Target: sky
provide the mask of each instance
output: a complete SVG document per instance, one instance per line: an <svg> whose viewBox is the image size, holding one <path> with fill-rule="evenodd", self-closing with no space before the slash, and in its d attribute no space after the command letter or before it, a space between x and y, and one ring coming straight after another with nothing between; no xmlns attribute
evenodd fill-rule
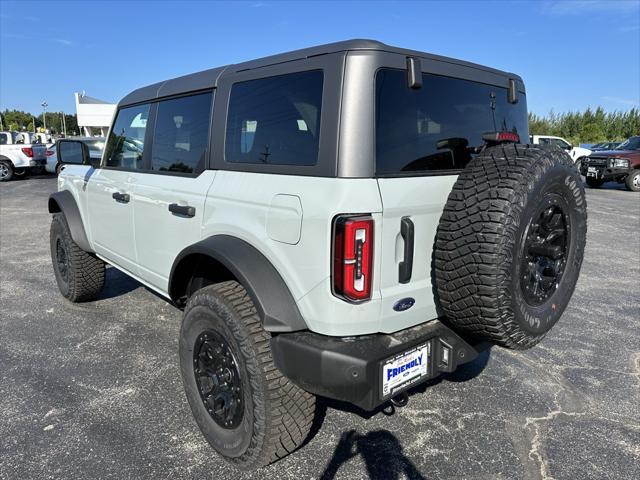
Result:
<svg viewBox="0 0 640 480"><path fill-rule="evenodd" d="M627 110L640 104L640 0L420 1L271 1L263 0L226 2L128 1L62 1L20 2L0 0L0 109L17 109L39 114L46 99L49 111L75 112L74 91L115 103L135 88L185 74L299 48L353 38L369 38L398 46L466 60L519 74L527 86L529 110L537 114L572 111L601 106L607 111Z"/></svg>

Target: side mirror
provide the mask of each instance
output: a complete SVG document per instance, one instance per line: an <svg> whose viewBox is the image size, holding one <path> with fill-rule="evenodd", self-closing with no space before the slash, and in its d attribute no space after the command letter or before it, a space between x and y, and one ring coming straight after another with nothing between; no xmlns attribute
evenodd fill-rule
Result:
<svg viewBox="0 0 640 480"><path fill-rule="evenodd" d="M57 155L59 162L66 164L89 165L91 160L90 158L88 146L83 142L75 140L61 140L57 142Z"/></svg>
<svg viewBox="0 0 640 480"><path fill-rule="evenodd" d="M565 146L565 150L569 150L573 149L573 145L569 144Z"/></svg>

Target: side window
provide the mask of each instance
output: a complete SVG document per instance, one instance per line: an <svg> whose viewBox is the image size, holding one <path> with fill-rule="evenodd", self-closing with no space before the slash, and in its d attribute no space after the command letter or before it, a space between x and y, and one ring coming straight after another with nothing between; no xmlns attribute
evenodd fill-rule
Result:
<svg viewBox="0 0 640 480"><path fill-rule="evenodd" d="M563 140L559 139L552 139L553 145L554 145L562 149L567 149L571 146L568 143Z"/></svg>
<svg viewBox="0 0 640 480"><path fill-rule="evenodd" d="M247 81L235 84L232 88L230 96L225 145L225 158L227 162L261 164L308 166L316 165L318 158L323 81L323 71L315 70Z"/></svg>
<svg viewBox="0 0 640 480"><path fill-rule="evenodd" d="M211 107L212 101L212 92L158 102L152 147L151 169L155 171L187 173L201 173L205 167L205 161L208 144Z"/></svg>
<svg viewBox="0 0 640 480"><path fill-rule="evenodd" d="M551 139L547 138L540 138L539 140L539 144L542 145L551 145Z"/></svg>
<svg viewBox="0 0 640 480"><path fill-rule="evenodd" d="M0 145L6 145L8 142L8 138L7 134L3 133L1 133L0 136Z"/></svg>
<svg viewBox="0 0 640 480"><path fill-rule="evenodd" d="M145 135L150 105L146 104L120 109L119 111L107 142L106 166L110 167L126 169L139 169L144 168L142 164Z"/></svg>

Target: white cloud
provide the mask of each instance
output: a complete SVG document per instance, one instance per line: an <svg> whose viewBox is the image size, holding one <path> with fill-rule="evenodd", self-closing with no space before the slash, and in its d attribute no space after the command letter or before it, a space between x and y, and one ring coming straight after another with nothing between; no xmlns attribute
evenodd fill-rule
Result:
<svg viewBox="0 0 640 480"><path fill-rule="evenodd" d="M624 13L634 11L640 11L640 3L635 0L551 0L545 2L542 7L543 13L554 16L602 13Z"/></svg>
<svg viewBox="0 0 640 480"><path fill-rule="evenodd" d="M614 103L626 106L635 107L639 107L640 105L640 100L637 100L612 96L603 96L602 99L603 100Z"/></svg>
<svg viewBox="0 0 640 480"><path fill-rule="evenodd" d="M68 46L72 45L73 43L72 41L64 39L52 39L56 42L63 45Z"/></svg>

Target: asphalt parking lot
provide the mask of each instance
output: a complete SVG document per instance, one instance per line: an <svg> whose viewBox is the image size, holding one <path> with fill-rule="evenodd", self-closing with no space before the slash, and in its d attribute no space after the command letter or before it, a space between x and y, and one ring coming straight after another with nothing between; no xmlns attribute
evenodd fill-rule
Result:
<svg viewBox="0 0 640 480"><path fill-rule="evenodd" d="M48 236L50 218L46 210L47 196L56 189L56 179L45 176L0 184L0 479L91 478L265 478L292 479L315 478L535 479L540 478L573 479L640 479L640 196L612 184L601 190L587 190L589 229L586 255L578 287L560 323L540 345L524 353L495 348L464 369L412 394L409 405L392 416L355 412L342 404L323 402L319 414L323 426L299 452L255 474L239 473L216 456L197 430L183 392L178 365L177 342L181 313L161 298L112 268L107 271L107 286L97 301L74 306L59 295L50 264Z"/></svg>

